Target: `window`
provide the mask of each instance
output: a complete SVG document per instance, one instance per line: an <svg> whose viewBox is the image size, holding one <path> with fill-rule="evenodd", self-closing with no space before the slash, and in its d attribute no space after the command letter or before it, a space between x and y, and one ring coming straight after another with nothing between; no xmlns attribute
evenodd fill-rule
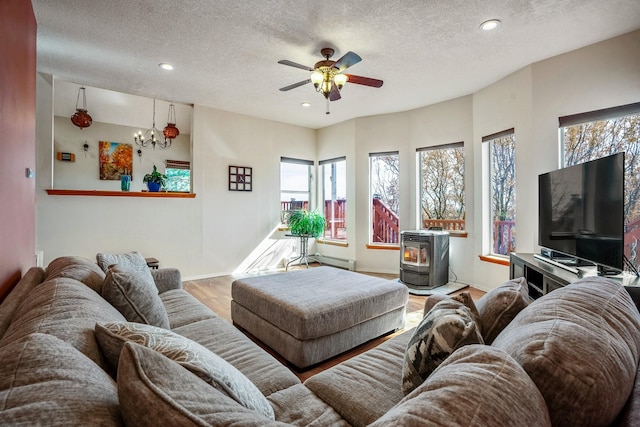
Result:
<svg viewBox="0 0 640 427"><path fill-rule="evenodd" d="M563 160L563 166L570 166L625 151L625 189L624 224L625 228L624 249L624 254L632 265L638 269L640 265L639 247L640 237L640 103L636 103L602 110L559 118Z"/></svg>
<svg viewBox="0 0 640 427"><path fill-rule="evenodd" d="M341 157L333 159L320 161L322 180L322 190L324 205L324 214L327 226L325 230L324 238L335 240L347 240L346 217L346 157Z"/></svg>
<svg viewBox="0 0 640 427"><path fill-rule="evenodd" d="M489 152L489 195L490 205L491 255L507 256L516 250L516 199L515 188L516 184L515 167L515 145L514 128L481 138L484 143L488 144Z"/></svg>
<svg viewBox="0 0 640 427"><path fill-rule="evenodd" d="M452 234L464 232L465 228L465 196L464 173L464 149L463 142L418 149L417 155L419 182L419 217L420 228L427 229L431 227L440 227L444 230L448 230Z"/></svg>
<svg viewBox="0 0 640 427"><path fill-rule="evenodd" d="M165 165L165 174L167 177L165 184L165 188L167 191L178 192L191 192L190 173L190 161L166 160Z"/></svg>
<svg viewBox="0 0 640 427"><path fill-rule="evenodd" d="M388 152L386 153L374 153L370 154L370 166L369 170L370 184L370 192L372 203L372 224L370 242L373 244L398 244L399 240L398 222L399 206L399 156L398 152Z"/></svg>
<svg viewBox="0 0 640 427"><path fill-rule="evenodd" d="M302 209L309 210L311 173L312 161L281 157L280 170L280 200L282 216L281 221L286 224L287 217L287 213L293 210L298 210Z"/></svg>

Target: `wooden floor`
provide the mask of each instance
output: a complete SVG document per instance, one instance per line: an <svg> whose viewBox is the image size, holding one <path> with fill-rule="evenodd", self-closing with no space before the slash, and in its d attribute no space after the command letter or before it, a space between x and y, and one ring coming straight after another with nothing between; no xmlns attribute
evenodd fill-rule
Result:
<svg viewBox="0 0 640 427"><path fill-rule="evenodd" d="M336 364L355 356L378 345L396 335L415 326L422 320L423 308L427 296L419 296L410 294L407 309L405 328L401 331L375 339L311 368L301 371L289 364L276 353L256 339L248 334L247 335L290 369L303 381L309 377ZM237 279L248 275L230 275L183 282L183 288L195 297L218 315L231 323L230 305L231 301L231 283ZM454 293L468 291L474 300L478 299L485 293L470 286ZM368 273L364 273L374 276L389 279L397 279L399 275ZM320 264L310 264L311 268Z"/></svg>

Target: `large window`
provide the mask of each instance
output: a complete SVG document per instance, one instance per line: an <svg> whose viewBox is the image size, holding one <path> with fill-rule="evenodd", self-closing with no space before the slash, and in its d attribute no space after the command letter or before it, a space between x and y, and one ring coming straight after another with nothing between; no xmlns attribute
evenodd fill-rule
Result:
<svg viewBox="0 0 640 427"><path fill-rule="evenodd" d="M507 256L516 250L516 200L515 151L515 143L514 128L481 138L484 144L488 144L489 156L489 185L491 245L490 255Z"/></svg>
<svg viewBox="0 0 640 427"><path fill-rule="evenodd" d="M190 161L166 160L165 174L167 178L165 185L165 189L168 191L179 192L191 192L190 173Z"/></svg>
<svg viewBox="0 0 640 427"><path fill-rule="evenodd" d="M398 244L399 240L398 218L399 210L399 156L398 152L387 152L385 153L374 153L370 154L369 176L370 178L370 190L372 205L372 225L370 237L371 244Z"/></svg>
<svg viewBox="0 0 640 427"><path fill-rule="evenodd" d="M311 181L311 168L313 165L313 161L281 157L280 170L280 195L281 211L283 214L282 221L286 222L288 212L301 209L310 210L309 206Z"/></svg>
<svg viewBox="0 0 640 427"><path fill-rule="evenodd" d="M347 240L346 215L346 157L338 158L320 161L322 180L322 191L324 204L323 208L326 221L326 225L324 238L334 240Z"/></svg>
<svg viewBox="0 0 640 427"><path fill-rule="evenodd" d="M465 229L465 197L464 174L464 151L463 142L457 143L417 149L417 158L419 178L419 211L420 228L440 227L444 230L448 230L452 234L463 233Z"/></svg>
<svg viewBox="0 0 640 427"><path fill-rule="evenodd" d="M624 254L636 269L640 267L639 245L640 239L640 103L628 105L576 115L559 118L563 158L562 162L564 166L570 166L625 151L625 188L624 223L625 227Z"/></svg>

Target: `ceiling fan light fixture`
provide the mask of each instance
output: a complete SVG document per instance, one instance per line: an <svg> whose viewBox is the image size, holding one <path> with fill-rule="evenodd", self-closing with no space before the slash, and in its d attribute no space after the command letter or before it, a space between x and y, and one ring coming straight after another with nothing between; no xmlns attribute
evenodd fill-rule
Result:
<svg viewBox="0 0 640 427"><path fill-rule="evenodd" d="M348 79L347 75L343 74L338 74L334 76L334 81L339 90L340 89L341 89L348 80Z"/></svg>
<svg viewBox="0 0 640 427"><path fill-rule="evenodd" d="M480 24L480 28L485 31L490 31L495 29L500 25L501 21L497 19L490 19Z"/></svg>
<svg viewBox="0 0 640 427"><path fill-rule="evenodd" d="M317 70L313 71L310 77L311 80L315 88L318 89L323 81L324 79L324 74Z"/></svg>

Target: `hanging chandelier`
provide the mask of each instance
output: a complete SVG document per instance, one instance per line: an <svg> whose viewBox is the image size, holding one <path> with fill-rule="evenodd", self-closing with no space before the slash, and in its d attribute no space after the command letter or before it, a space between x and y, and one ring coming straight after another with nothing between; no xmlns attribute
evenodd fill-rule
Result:
<svg viewBox="0 0 640 427"><path fill-rule="evenodd" d="M170 148L172 140L166 138L162 140L163 133L156 128L155 121L156 101L154 98L153 103L153 115L152 128L148 129L144 134L140 131L134 134L134 141L137 146L144 148L153 148L155 151L156 147L161 149L165 149Z"/></svg>
<svg viewBox="0 0 640 427"><path fill-rule="evenodd" d="M176 119L175 108L174 104L169 104L169 110L168 115L167 124L163 131L164 138L170 140L176 138L179 134L179 130L176 126Z"/></svg>
<svg viewBox="0 0 640 427"><path fill-rule="evenodd" d="M81 86L78 93L77 97L76 106L76 111L71 117L71 122L82 130L84 128L91 126L92 122L92 117L88 114L86 104L86 98L85 87ZM82 108L79 108L80 95L82 92Z"/></svg>

